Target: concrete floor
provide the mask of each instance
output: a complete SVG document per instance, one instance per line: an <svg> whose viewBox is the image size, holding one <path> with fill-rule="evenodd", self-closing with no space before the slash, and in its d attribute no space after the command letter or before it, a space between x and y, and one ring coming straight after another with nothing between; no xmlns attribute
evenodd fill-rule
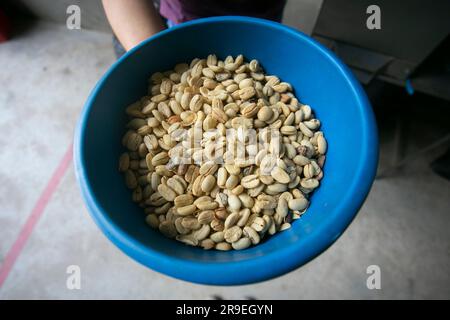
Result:
<svg viewBox="0 0 450 320"><path fill-rule="evenodd" d="M450 298L450 183L432 173L427 164L432 154L413 160L393 177L376 181L366 202L355 220L341 238L327 251L305 266L277 279L254 285L231 287L222 287L195 285L170 278L143 267L127 257L108 241L94 224L84 206L76 184L72 164L68 169L0 289L0 299L154 299L194 299L211 298L216 295L229 299L244 299L249 297L265 299L395 299ZM71 31L53 24L40 23L13 40L0 45L0 121L2 150L0 154L0 262L4 264L11 247L16 240L46 184L71 143L75 123L86 97L97 80L114 60L110 35L87 31ZM374 264L381 268L381 290L368 290L366 286L366 267ZM81 269L81 290L68 290L66 286L66 267L77 264ZM391 150L388 139L382 139L382 166Z"/></svg>

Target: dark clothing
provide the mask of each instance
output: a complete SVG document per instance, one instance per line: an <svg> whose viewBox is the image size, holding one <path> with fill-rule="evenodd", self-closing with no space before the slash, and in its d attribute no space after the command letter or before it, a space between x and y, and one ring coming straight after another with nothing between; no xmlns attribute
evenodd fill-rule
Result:
<svg viewBox="0 0 450 320"><path fill-rule="evenodd" d="M280 22L285 4L287 0L160 0L160 14L175 24L177 24L191 20L204 17L231 15L250 16L272 20Z"/></svg>
<svg viewBox="0 0 450 320"><path fill-rule="evenodd" d="M204 17L229 15L248 16L268 19L274 21L281 22L284 7L287 0L160 0L159 11L165 24L169 27L184 22ZM117 58L120 58L126 51L114 35L113 40L114 50ZM156 2L155 5L158 10L158 5Z"/></svg>

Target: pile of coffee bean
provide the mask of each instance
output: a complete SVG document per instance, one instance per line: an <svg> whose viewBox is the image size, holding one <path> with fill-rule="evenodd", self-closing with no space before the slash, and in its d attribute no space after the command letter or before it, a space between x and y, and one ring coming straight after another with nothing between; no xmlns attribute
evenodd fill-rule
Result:
<svg viewBox="0 0 450 320"><path fill-rule="evenodd" d="M242 54L236 57L228 56L222 61L212 54L205 59L194 59L190 64L182 63L175 66L173 70L155 73L151 76L148 95L127 107L125 112L131 117L121 144L128 149L120 156L119 168L124 174L127 187L133 190L132 199L145 209L147 223L165 235L189 245L218 250L241 250L257 244L266 236L290 228L292 221L299 218L308 209L310 193L318 187L322 178L327 142L310 106L299 102L293 93L292 86L273 75L266 75L256 59L246 63Z"/></svg>

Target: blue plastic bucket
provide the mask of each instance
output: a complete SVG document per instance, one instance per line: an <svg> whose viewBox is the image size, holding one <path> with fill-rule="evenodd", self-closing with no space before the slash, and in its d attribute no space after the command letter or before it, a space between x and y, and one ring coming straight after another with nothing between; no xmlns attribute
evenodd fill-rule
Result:
<svg viewBox="0 0 450 320"><path fill-rule="evenodd" d="M355 216L366 198L375 176L378 157L377 132L373 112L364 92L349 70L328 50L306 35L280 24L260 19L241 17L217 17L192 21L161 32L130 51L115 63L98 82L87 101L81 115L75 137L74 153L77 178L86 204L94 220L107 237L129 256L152 269L183 280L206 284L223 285L245 284L264 280L284 274L304 264L322 252L340 236ZM322 129L328 141L328 153L320 188L312 196L310 208L302 218L293 222L291 229L279 233L257 246L241 251L217 252L190 247L166 238L146 225L142 209L132 202L130 192L125 186L122 174L118 172L118 159L123 150L121 142L127 120L125 107L146 94L148 77L154 72L170 69L177 63L187 62L196 57L204 57L213 52L220 57L242 54L248 59L258 59L268 74L273 74L292 84L300 101L311 106L322 124Z"/></svg>

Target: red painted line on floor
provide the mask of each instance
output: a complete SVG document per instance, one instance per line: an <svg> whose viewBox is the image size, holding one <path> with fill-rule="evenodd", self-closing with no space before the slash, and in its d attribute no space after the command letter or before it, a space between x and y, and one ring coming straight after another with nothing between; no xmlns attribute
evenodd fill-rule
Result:
<svg viewBox="0 0 450 320"><path fill-rule="evenodd" d="M0 289L7 278L17 259L24 247L26 243L53 194L56 190L62 178L70 165L72 158L72 144L71 144L59 164L33 208L26 222L22 228L17 238L7 254L6 255L2 265L0 267Z"/></svg>

